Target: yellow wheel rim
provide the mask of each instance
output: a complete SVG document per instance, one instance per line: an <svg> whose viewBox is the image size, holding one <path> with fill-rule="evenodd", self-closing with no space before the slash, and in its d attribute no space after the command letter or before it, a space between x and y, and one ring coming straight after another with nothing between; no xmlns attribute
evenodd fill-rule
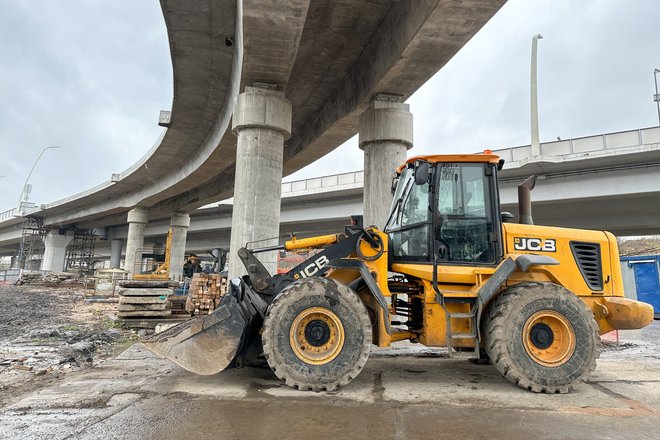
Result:
<svg viewBox="0 0 660 440"><path fill-rule="evenodd" d="M575 334L572 326L566 317L552 310L542 310L534 314L528 318L524 326L523 333L523 342L526 352L533 360L539 364L550 367L554 367L562 365L570 359L575 350Z"/></svg>
<svg viewBox="0 0 660 440"><path fill-rule="evenodd" d="M322 365L331 362L340 353L344 343L344 328L338 316L330 310L322 307L312 307L299 313L292 323L290 330L290 344L295 355L303 362L314 365Z"/></svg>

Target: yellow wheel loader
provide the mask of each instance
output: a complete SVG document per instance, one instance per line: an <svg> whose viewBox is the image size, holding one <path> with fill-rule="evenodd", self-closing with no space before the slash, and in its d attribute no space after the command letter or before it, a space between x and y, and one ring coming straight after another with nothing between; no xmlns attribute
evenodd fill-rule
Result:
<svg viewBox="0 0 660 440"><path fill-rule="evenodd" d="M305 390L334 390L356 378L367 361L371 346L387 347L393 342L406 340L432 347L447 346L451 357L489 360L502 375L517 385L532 392L564 393L593 372L599 352L599 335L615 329L641 329L653 320L652 306L624 298L616 238L608 232L531 225L529 194L533 179L520 186L522 224L510 222L512 215L500 212L497 174L503 163L495 154L477 155L437 155L411 158L396 171L392 209L384 231L362 225L361 217L354 217L343 233L288 241L282 246L237 251L249 274L231 281L229 291L213 314L192 319L153 337L145 344L153 351L198 374L215 374L226 368L239 367L263 355L276 375L290 386ZM323 249L285 274L270 275L255 256L261 251Z"/></svg>

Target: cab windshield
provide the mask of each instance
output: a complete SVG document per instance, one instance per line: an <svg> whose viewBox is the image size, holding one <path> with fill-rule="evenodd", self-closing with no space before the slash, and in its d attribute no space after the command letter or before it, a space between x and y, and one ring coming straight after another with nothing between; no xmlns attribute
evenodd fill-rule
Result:
<svg viewBox="0 0 660 440"><path fill-rule="evenodd" d="M429 196L429 184L416 185L412 168L405 168L402 172L395 193L390 217L385 229L390 235L393 257L403 257L414 260L429 260L429 227L430 223Z"/></svg>

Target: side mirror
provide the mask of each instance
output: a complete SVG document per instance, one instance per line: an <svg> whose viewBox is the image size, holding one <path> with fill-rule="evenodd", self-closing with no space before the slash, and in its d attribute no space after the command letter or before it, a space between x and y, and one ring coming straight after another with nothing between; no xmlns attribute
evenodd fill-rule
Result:
<svg viewBox="0 0 660 440"><path fill-rule="evenodd" d="M395 192L398 185L398 183L400 178L399 174L392 179L391 188L391 192L393 196Z"/></svg>
<svg viewBox="0 0 660 440"><path fill-rule="evenodd" d="M429 178L429 169L430 167L428 162L416 162L414 170L415 182L418 185L423 185L427 183Z"/></svg>

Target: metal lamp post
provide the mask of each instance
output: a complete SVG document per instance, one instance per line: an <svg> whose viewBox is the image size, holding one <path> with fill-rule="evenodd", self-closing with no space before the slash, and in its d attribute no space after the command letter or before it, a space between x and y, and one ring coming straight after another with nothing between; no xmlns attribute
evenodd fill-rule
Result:
<svg viewBox="0 0 660 440"><path fill-rule="evenodd" d="M531 109L530 108L531 117L531 156L534 157L540 155L539 127L538 116L537 80L537 54L538 40L543 38L541 34L535 34L532 38L531 67L530 90L531 101L530 99Z"/></svg>
<svg viewBox="0 0 660 440"><path fill-rule="evenodd" d="M21 194L20 194L17 206L17 214L21 215L22 202L27 201L27 197L29 192L28 188L29 180L36 166L41 158L47 150L52 149L59 149L61 146L46 146L41 152L35 161L30 171L22 188Z"/></svg>
<svg viewBox="0 0 660 440"><path fill-rule="evenodd" d="M658 117L658 121L660 127L660 94L658 91L658 83L657 74L660 73L660 69L656 68L655 68L653 74L654 72L655 90L654 101L656 102Z"/></svg>

